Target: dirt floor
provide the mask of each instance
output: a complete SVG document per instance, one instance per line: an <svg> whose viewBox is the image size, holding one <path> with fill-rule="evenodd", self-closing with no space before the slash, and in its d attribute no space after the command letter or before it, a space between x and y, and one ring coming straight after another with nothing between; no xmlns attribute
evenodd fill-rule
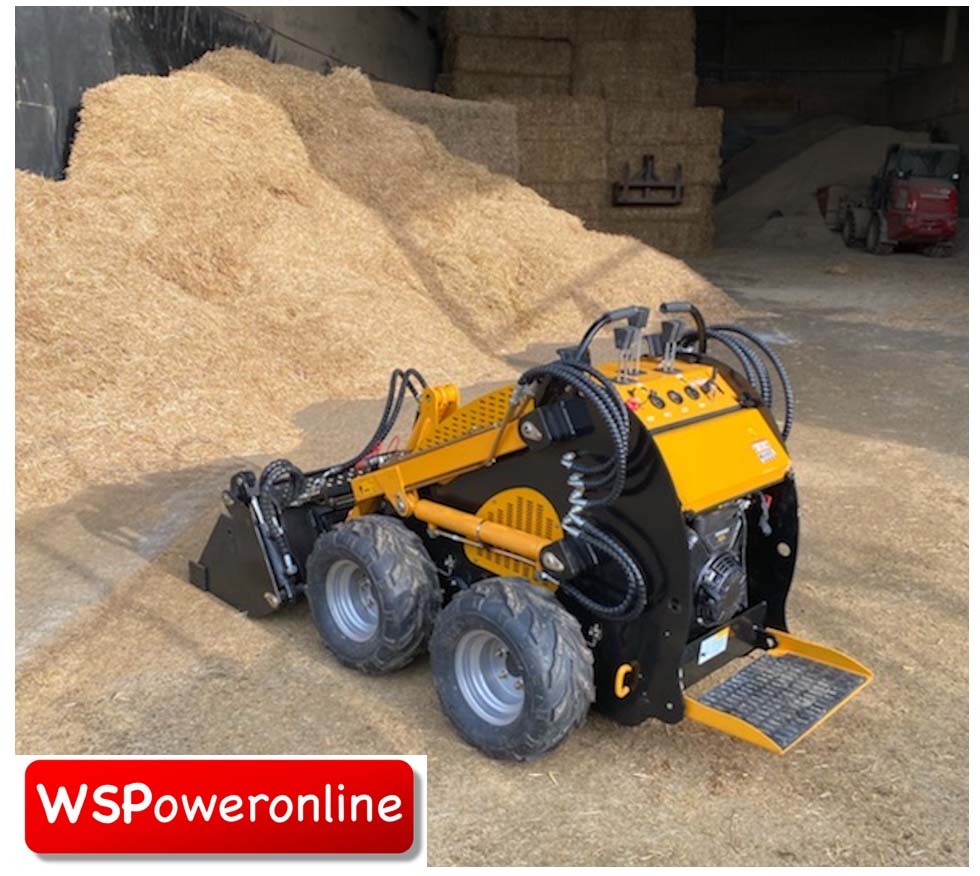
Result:
<svg viewBox="0 0 980 876"><path fill-rule="evenodd" d="M218 510L218 493L241 460L229 459L90 491L63 505L23 514L17 530L17 748L22 753L426 753L429 757L429 863L434 865L841 864L967 864L967 265L965 255L940 262L909 254L877 259L855 251L813 255L746 250L715 253L694 265L748 308L748 323L778 342L798 389L798 421L789 445L797 465L803 519L798 577L789 605L792 630L839 647L875 668L875 684L782 759L692 723L622 728L595 714L557 753L529 765L491 762L459 741L439 710L424 659L393 677L366 678L339 667L321 647L304 605L261 621L248 620L185 583L186 561L200 550ZM302 465L322 464L359 445L378 417L377 403L320 401L296 415L306 442L290 456Z"/></svg>

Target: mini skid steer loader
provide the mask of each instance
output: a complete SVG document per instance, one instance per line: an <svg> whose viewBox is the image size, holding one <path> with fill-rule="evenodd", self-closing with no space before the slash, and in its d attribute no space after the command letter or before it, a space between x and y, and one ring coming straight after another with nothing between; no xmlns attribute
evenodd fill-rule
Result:
<svg viewBox="0 0 980 876"><path fill-rule="evenodd" d="M554 362L531 367L514 382L462 404L456 385L429 386L415 369L393 372L380 423L364 449L352 458L319 471L303 472L284 459L272 462L258 475L237 472L223 496L226 507L190 576L192 583L257 618L306 597L322 640L340 662L365 672L382 673L402 668L428 647L437 694L447 717L464 739L491 756L526 760L549 751L584 721L591 704L618 722L631 726L652 717L674 724L685 716L781 754L871 680L870 670L838 651L788 634L785 607L797 557L797 492L785 443L792 425L793 395L785 368L764 340L738 325L707 325L695 306L679 302L660 306L667 318L657 332L645 332L650 311L637 305L605 313ZM401 450L382 450L410 394L418 407L411 435ZM592 364L592 342L606 326L612 327L618 361ZM722 681L706 691L698 682L733 661ZM780 427L770 409L777 396L786 404Z"/></svg>

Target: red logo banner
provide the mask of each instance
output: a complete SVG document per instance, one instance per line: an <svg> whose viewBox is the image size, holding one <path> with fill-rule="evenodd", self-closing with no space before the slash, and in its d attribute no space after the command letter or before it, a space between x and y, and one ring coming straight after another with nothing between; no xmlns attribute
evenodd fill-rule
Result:
<svg viewBox="0 0 980 876"><path fill-rule="evenodd" d="M270 759L170 760L89 759L32 761L25 773L25 838L29 848L40 854L295 853L401 854L412 848L415 833L414 776L411 766L403 760Z"/></svg>

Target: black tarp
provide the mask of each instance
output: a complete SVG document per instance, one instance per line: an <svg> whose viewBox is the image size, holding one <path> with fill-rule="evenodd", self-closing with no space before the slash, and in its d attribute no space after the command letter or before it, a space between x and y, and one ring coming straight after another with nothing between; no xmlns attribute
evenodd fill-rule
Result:
<svg viewBox="0 0 980 876"><path fill-rule="evenodd" d="M271 60L278 60L275 34L262 25L221 7L17 7L15 14L16 103L15 118L15 166L54 178L63 177L83 91L122 74L163 74L186 65L209 50L223 46L241 46ZM324 57L324 72L331 66Z"/></svg>

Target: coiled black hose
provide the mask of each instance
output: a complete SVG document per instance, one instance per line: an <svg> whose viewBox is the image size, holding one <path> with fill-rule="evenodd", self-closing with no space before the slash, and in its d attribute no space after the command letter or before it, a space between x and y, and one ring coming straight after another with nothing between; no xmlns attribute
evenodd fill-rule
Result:
<svg viewBox="0 0 980 876"><path fill-rule="evenodd" d="M787 370L774 350L756 334L741 326L732 324L717 324L709 326L702 332L689 330L681 337L681 345L690 349L691 342L700 334L723 345L733 353L738 360L743 373L753 387L758 390L765 405L770 408L773 403L772 380L767 366L753 348L757 348L770 362L781 384L784 400L784 417L781 436L784 441L789 437L793 422L795 398Z"/></svg>
<svg viewBox="0 0 980 876"><path fill-rule="evenodd" d="M716 330L715 334L725 339L729 346L738 346L750 362L756 378L753 384L757 388L764 403L767 407L771 407L773 399L772 390L772 380L767 367L761 358L749 344L736 335L727 332Z"/></svg>
<svg viewBox="0 0 980 876"><path fill-rule="evenodd" d="M646 604L646 587L643 575L632 556L618 541L603 530L586 520L581 520L577 533L587 544L611 557L624 571L625 591L623 598L615 605L603 604L593 599L579 589L565 582L560 585L563 591L598 617L624 622L634 620L643 612Z"/></svg>
<svg viewBox="0 0 980 876"><path fill-rule="evenodd" d="M755 333L738 325L723 325L712 326L712 329L740 335L753 343L769 359L780 381L784 396L784 421L781 434L784 441L788 438L792 428L794 411L794 395L788 372L780 359L773 349Z"/></svg>
<svg viewBox="0 0 980 876"><path fill-rule="evenodd" d="M601 603L567 581L559 582L560 589L597 616L612 620L625 621L637 618L646 605L646 585L641 571L628 551L612 536L593 524L583 516L588 510L613 504L620 496L625 485L628 462L630 422L629 414L617 389L607 377L581 359L570 361L549 363L531 368L520 377L519 384L525 385L539 379L551 379L577 390L597 411L613 445L611 456L592 455L588 462L574 453L566 454L562 462L570 472L569 483L573 488L570 510L563 521L563 529L592 549L609 557L622 569L625 591L618 603Z"/></svg>
<svg viewBox="0 0 980 876"><path fill-rule="evenodd" d="M280 509L288 506L305 489L306 479L302 471L286 459L278 459L270 463L263 469L258 482L258 502L268 534L277 546L284 558L290 555L290 550L280 518Z"/></svg>
<svg viewBox="0 0 980 876"><path fill-rule="evenodd" d="M570 386L591 402L601 417L604 426L613 444L613 455L592 464L577 462L574 471L586 478L585 486L590 489L609 484L603 495L590 498L591 507L612 504L620 497L625 482L628 453L629 419L628 412L617 390L607 378L595 369L582 362L553 362L533 367L519 377L519 384L525 385L538 379L551 378Z"/></svg>
<svg viewBox="0 0 980 876"><path fill-rule="evenodd" d="M712 329L705 329L704 338L716 341L729 349L738 360L742 371L752 387L758 391L767 405L771 403L771 384L767 370L759 357L742 340ZM687 346L699 334L690 330L681 337L681 346Z"/></svg>

